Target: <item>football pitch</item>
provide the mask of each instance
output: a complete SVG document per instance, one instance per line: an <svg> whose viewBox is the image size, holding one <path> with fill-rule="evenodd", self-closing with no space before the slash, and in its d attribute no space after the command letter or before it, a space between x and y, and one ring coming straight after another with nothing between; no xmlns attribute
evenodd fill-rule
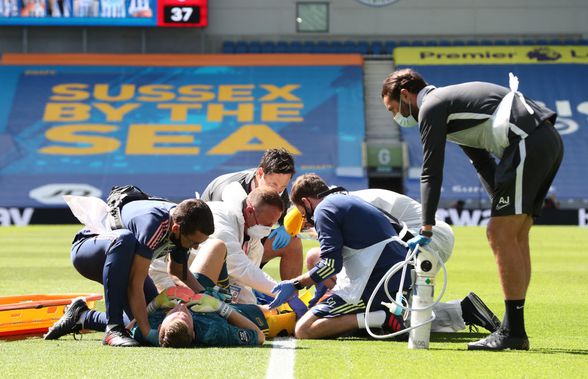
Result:
<svg viewBox="0 0 588 379"><path fill-rule="evenodd" d="M261 348L207 348L195 349L131 348L109 348L101 345L102 333L87 333L78 341L70 335L55 341L45 341L38 337L10 341L0 340L0 378L42 377L61 378L65 377L120 378L132 377L265 378L377 378L430 377L563 378L588 377L588 229L576 227L554 227L540 226L532 229L531 242L533 272L525 309L531 351L525 352L472 352L466 350L466 344L487 334L484 330L431 335L430 350L408 350L406 342L379 341L353 338L318 341L269 341ZM79 226L54 226L0 227L0 296L41 293L86 292L102 293L101 286L80 276L71 265L69 255L70 243ZM448 286L443 300L461 299L472 290L502 319L503 303L494 260L485 238L485 229L481 227L455 227L456 245L452 258L447 262ZM276 278L277 265L272 262L267 269ZM437 278L437 290L441 288L442 277ZM97 307L103 309L102 300Z"/></svg>

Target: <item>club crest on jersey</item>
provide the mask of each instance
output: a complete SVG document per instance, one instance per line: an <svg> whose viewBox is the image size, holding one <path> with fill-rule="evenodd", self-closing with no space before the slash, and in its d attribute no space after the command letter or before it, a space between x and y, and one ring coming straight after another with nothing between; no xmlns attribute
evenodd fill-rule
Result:
<svg viewBox="0 0 588 379"><path fill-rule="evenodd" d="M501 196L495 208L496 210L500 210L510 205L510 196L506 196L506 198Z"/></svg>

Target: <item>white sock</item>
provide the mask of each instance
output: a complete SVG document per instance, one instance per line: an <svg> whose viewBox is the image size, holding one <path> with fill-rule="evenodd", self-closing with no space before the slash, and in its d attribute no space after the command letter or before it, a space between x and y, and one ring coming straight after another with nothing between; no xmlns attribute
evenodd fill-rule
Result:
<svg viewBox="0 0 588 379"><path fill-rule="evenodd" d="M85 319L85 315L90 311L87 310L80 313L78 320L77 319L76 324L82 325L83 328L83 320Z"/></svg>
<svg viewBox="0 0 588 379"><path fill-rule="evenodd" d="M383 310L379 310L381 311L370 312L368 317L369 323L369 328L374 328L381 327L386 320L386 312ZM365 317L366 313L358 313L356 315L359 329L365 329L366 327Z"/></svg>

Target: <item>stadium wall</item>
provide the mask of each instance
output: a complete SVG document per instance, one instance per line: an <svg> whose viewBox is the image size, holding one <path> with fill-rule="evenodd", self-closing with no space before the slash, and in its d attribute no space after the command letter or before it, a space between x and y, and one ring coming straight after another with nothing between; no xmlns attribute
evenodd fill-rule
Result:
<svg viewBox="0 0 588 379"><path fill-rule="evenodd" d="M215 53L221 51L222 42L229 39L302 40L318 40L335 38L368 39L405 38L472 38L508 36L526 37L544 36L581 37L588 38L588 3L583 0L562 0L555 2L519 0L476 1L430 0L412 1L402 0L386 7L368 7L355 0L329 1L328 31L323 33L297 33L296 10L297 0L215 0L209 2L209 26L203 29L194 28L48 27L0 27L0 53L40 52L57 53L79 52L100 53Z"/></svg>

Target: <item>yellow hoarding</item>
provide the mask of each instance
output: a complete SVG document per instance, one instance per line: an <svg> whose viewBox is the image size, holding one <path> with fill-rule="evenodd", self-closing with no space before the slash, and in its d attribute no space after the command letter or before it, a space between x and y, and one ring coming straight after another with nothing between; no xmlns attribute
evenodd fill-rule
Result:
<svg viewBox="0 0 588 379"><path fill-rule="evenodd" d="M394 60L397 65L466 65L473 64L477 65L484 64L546 64L553 63L558 64L567 63L588 64L588 46L469 46L467 47L401 47L394 50Z"/></svg>

